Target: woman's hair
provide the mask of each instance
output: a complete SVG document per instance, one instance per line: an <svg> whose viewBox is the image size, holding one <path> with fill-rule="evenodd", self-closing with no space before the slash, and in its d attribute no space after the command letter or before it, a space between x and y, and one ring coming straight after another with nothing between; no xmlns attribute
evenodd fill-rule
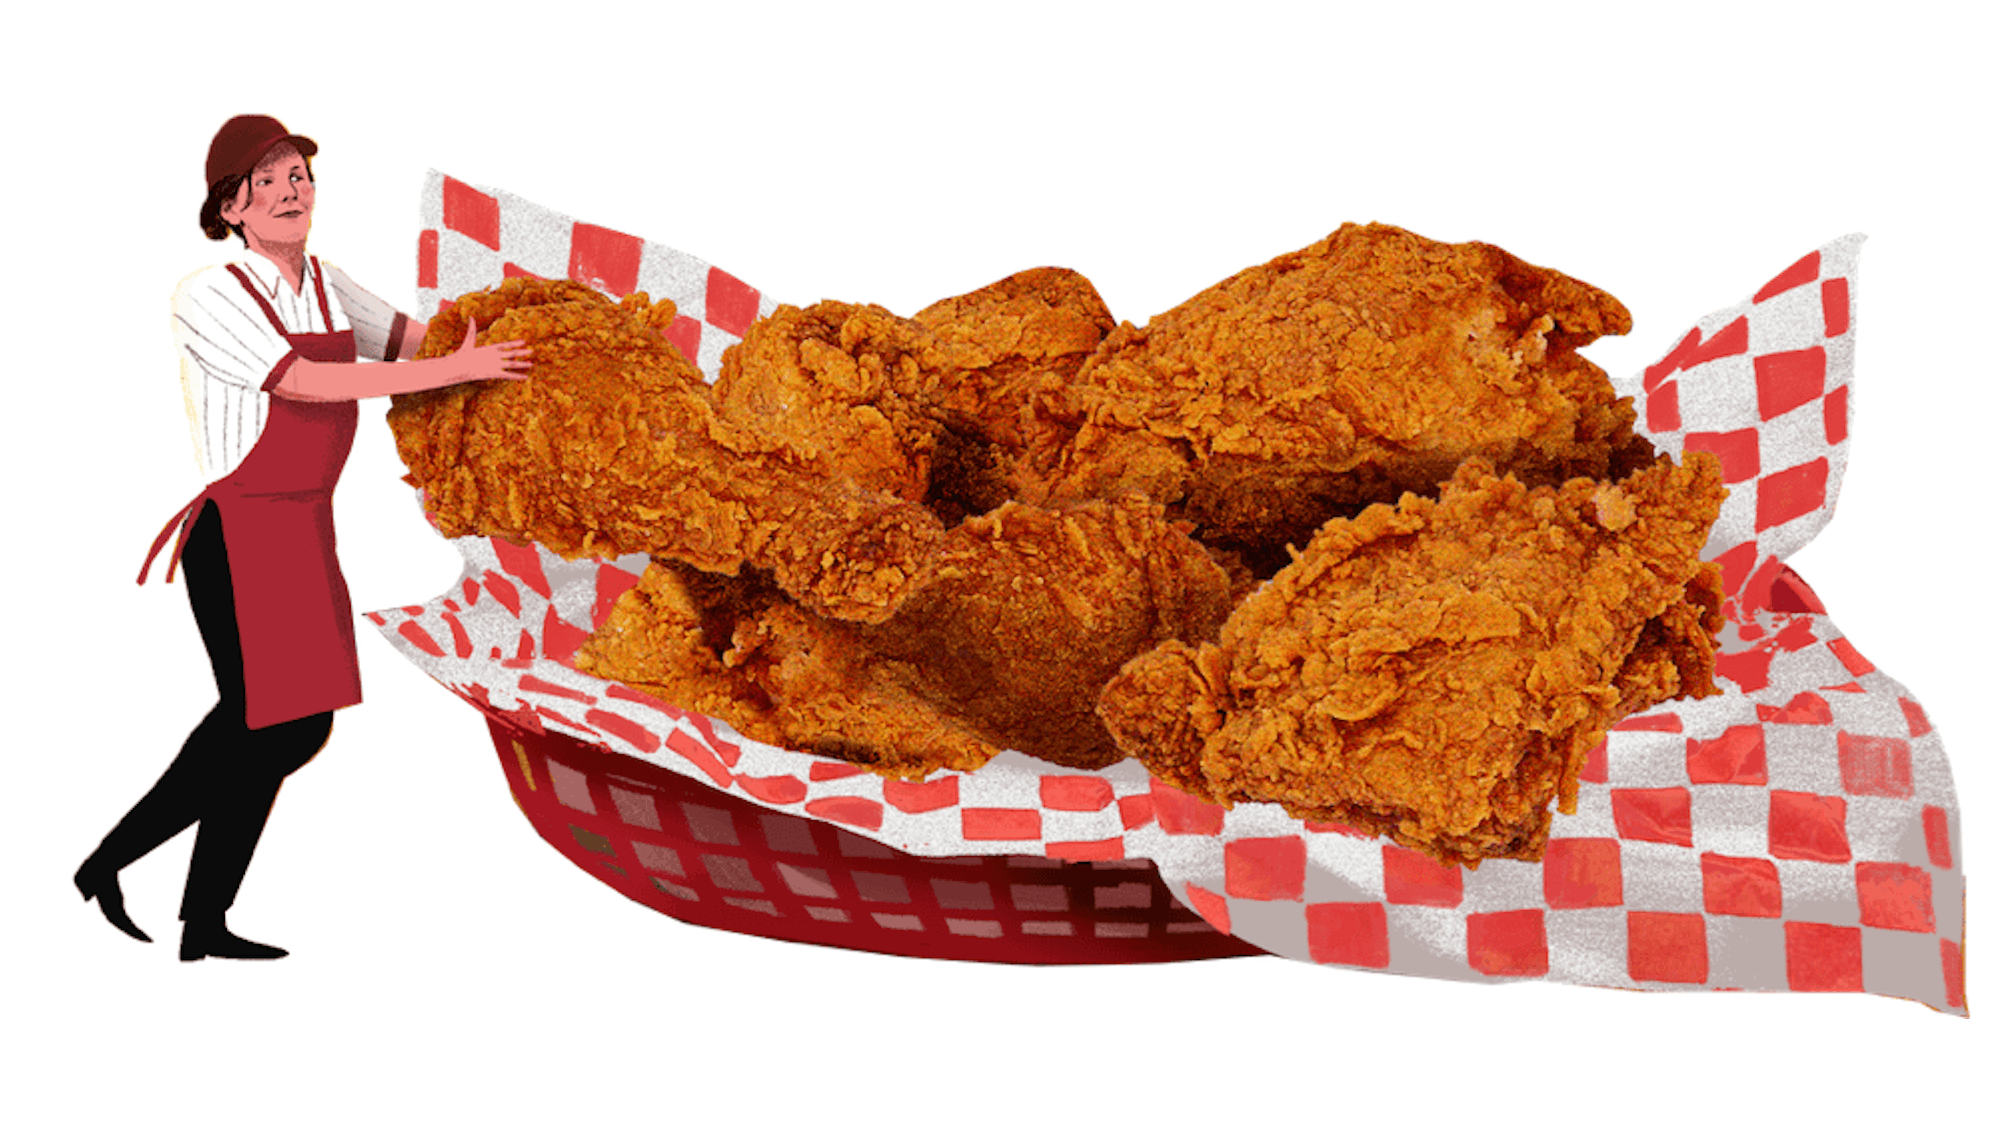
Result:
<svg viewBox="0 0 2000 1125"><path fill-rule="evenodd" d="M234 199L247 176L239 174L226 176L212 185L200 213L201 228L208 239L215 241L226 240L233 231L239 238L243 238L240 224L228 224L221 218L221 208L224 201Z"/></svg>
<svg viewBox="0 0 2000 1125"><path fill-rule="evenodd" d="M224 202L234 199L250 174L227 175L212 186L200 212L201 228L208 239L215 241L225 240L233 233L247 245L240 224L231 224L224 221L221 215L221 209ZM308 180L313 178L310 157L304 157Z"/></svg>

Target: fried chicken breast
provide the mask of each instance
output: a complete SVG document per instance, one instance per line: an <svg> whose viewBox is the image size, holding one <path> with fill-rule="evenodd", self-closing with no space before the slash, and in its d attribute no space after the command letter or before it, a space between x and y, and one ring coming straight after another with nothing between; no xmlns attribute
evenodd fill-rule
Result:
<svg viewBox="0 0 2000 1125"><path fill-rule="evenodd" d="M1574 476L1617 477L1650 459L1651 446L1633 435L1634 408L1616 397L1604 373L1575 351L1598 336L1629 331L1628 311L1608 294L1482 243L1445 244L1391 226L1346 224L1324 240L1228 278L1139 328L1121 323L1081 368L1073 391L1085 418L1045 482L1022 493L1025 501L1063 503L1139 490L1197 524L1203 538L1282 562L1284 545L1303 543L1324 520L1412 491L1431 496L1464 459L1478 456L1532 484L1555 484Z"/></svg>
<svg viewBox="0 0 2000 1125"><path fill-rule="evenodd" d="M1588 479L1532 488L1476 459L1459 469L1435 500L1413 495L1322 526L1303 553L1233 612L1215 644L1168 642L1128 663L1104 690L1098 710L1118 744L1163 780L1215 802L1276 802L1298 817L1354 825L1450 863L1542 856L1554 805L1573 812L1583 759L1617 720L1669 699L1713 695L1714 634L1722 625L1719 571L1698 557L1725 495L1714 458L1698 453L1677 466L1667 457L1615 484Z"/></svg>

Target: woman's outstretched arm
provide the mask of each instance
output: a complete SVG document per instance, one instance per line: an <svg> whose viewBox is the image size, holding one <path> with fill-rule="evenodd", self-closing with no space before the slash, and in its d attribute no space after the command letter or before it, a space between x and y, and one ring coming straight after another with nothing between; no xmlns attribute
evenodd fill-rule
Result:
<svg viewBox="0 0 2000 1125"><path fill-rule="evenodd" d="M475 346L477 323L468 323L465 341L454 353L430 359L389 362L326 363L301 359L294 360L271 392L284 397L308 401L347 401L433 389L468 382L496 379L520 380L528 377L532 349L518 340ZM406 343L402 354L414 354L415 345ZM420 342L422 333L413 333Z"/></svg>

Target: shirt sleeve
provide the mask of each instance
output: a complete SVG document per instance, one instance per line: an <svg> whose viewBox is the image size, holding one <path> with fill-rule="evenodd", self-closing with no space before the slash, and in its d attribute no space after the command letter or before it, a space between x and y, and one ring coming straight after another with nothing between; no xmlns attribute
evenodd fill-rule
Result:
<svg viewBox="0 0 2000 1125"><path fill-rule="evenodd" d="M413 322L374 294L360 287L342 271L322 261L327 285L340 305L355 335L357 356L369 359L393 360Z"/></svg>
<svg viewBox="0 0 2000 1125"><path fill-rule="evenodd" d="M291 345L274 327L249 295L226 268L201 271L183 281L174 298L174 331L176 342L189 366L202 377L249 390L263 390L270 376L293 355Z"/></svg>
<svg viewBox="0 0 2000 1125"><path fill-rule="evenodd" d="M173 299L173 332L181 360L183 392L200 466L211 481L226 475L242 460L261 432L268 410L267 384L296 357L287 340L275 330L253 299L225 268L216 268L195 273L180 284Z"/></svg>

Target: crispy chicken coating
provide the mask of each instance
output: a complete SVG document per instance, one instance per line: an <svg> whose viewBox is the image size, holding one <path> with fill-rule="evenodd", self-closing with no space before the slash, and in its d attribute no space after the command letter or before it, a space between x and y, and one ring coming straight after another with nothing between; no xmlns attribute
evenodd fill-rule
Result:
<svg viewBox="0 0 2000 1125"><path fill-rule="evenodd" d="M1616 484L1584 479L1531 488L1477 460L1464 465L1434 500L1411 495L1326 524L1297 558L1234 611L1215 644L1167 643L1131 661L1104 690L1099 709L1118 744L1170 783L1210 800L1276 802L1298 817L1352 824L1449 863L1540 858L1549 835L1551 802L1571 813L1583 760L1615 721L1669 699L1713 695L1714 634L1722 625L1719 571L1698 557L1724 496L1715 459L1697 453L1678 466L1666 458Z"/></svg>
<svg viewBox="0 0 2000 1125"><path fill-rule="evenodd" d="M766 452L783 451L794 460L813 463L870 489L921 502L928 490L936 426L915 398L923 379L918 356L928 342L922 329L878 306L827 301L805 308L782 306L750 326L741 342L725 351L714 394L724 422L744 433L756 435Z"/></svg>
<svg viewBox="0 0 2000 1125"><path fill-rule="evenodd" d="M1629 313L1610 295L1482 243L1444 244L1389 226L1347 224L1320 242L1234 275L1139 328L1121 323L1078 373L1075 391L1086 418L1043 491L1031 488L1022 498L1063 502L1140 490L1197 523L1203 537L1282 562L1284 545L1303 543L1324 520L1412 491L1430 496L1467 457L1481 457L1533 484L1555 484L1574 476L1617 477L1650 459L1652 447L1632 434L1633 408L1576 349L1599 336L1629 331Z"/></svg>
<svg viewBox="0 0 2000 1125"><path fill-rule="evenodd" d="M944 529L923 506L828 467L825 459L747 425L733 425L718 413L711 388L660 333L675 311L635 293L618 304L576 283L515 277L493 291L467 295L431 322L421 355L439 355L463 337L467 317L478 320L481 339L521 339L535 346L534 375L522 382L464 385L397 397L388 415L400 452L441 533L533 540L568 558L642 552L678 559L705 570L730 574L746 563L771 571L779 585L812 609L845 620L883 620L925 573L927 551Z"/></svg>
<svg viewBox="0 0 2000 1125"><path fill-rule="evenodd" d="M736 726L748 699L769 701L754 717L775 744L840 757L896 776L919 777L938 769L972 770L1004 748L1076 768L1096 769L1122 757L1094 711L1103 684L1131 657L1169 639L1213 639L1230 609L1230 578L1156 504L1131 496L1059 513L1010 504L960 523L942 542L935 578L882 624L862 626L825 621L789 603L776 603L739 622L719 665L740 677L735 696L717 689L712 633L691 644L686 637L700 612L651 590L668 579L652 580L624 596L608 625L581 652L578 667L641 687L683 684L733 709L719 714Z"/></svg>
<svg viewBox="0 0 2000 1125"><path fill-rule="evenodd" d="M1010 448L1021 449L1034 442L1040 423L1027 413L1035 397L1064 387L1117 324L1097 291L1083 275L1068 269L1045 267L1023 271L966 294L936 302L917 313L912 320L930 330L945 359L934 362L920 394L927 405L953 427Z"/></svg>
<svg viewBox="0 0 2000 1125"><path fill-rule="evenodd" d="M1082 416L1068 389L1080 368L1117 324L1095 287L1075 270L1049 267L1025 270L967 294L940 301L918 312L913 319L932 333L934 346L920 394L928 410L942 422L960 466L939 491L971 512L988 511L1017 494L1022 476L1043 474L1074 435Z"/></svg>
<svg viewBox="0 0 2000 1125"><path fill-rule="evenodd" d="M670 560L654 560L613 607L603 624L574 656L575 668L588 674L621 681L679 707L723 720L747 737L770 743L783 737L771 714L771 701L757 686L726 669L722 661L737 627L783 602L783 594L765 577L748 569L735 579L709 574Z"/></svg>
<svg viewBox="0 0 2000 1125"><path fill-rule="evenodd" d="M1012 497L1014 467L1030 449L1049 461L1074 432L1078 416L1057 417L1063 387L1115 323L1091 284L1072 270L1045 268L1023 271L973 292L939 302L906 319L877 306L828 301L805 307L783 306L751 326L741 343L726 351L716 387L717 405L728 424L771 441L767 449L810 459L869 488L928 503L947 523L991 510Z"/></svg>
<svg viewBox="0 0 2000 1125"><path fill-rule="evenodd" d="M1002 749L949 704L950 690L936 670L917 662L887 658L854 629L804 613L797 605L786 603L773 606L738 630L728 661L748 685L770 698L776 745L845 760L889 776L915 780L941 769L973 771Z"/></svg>

